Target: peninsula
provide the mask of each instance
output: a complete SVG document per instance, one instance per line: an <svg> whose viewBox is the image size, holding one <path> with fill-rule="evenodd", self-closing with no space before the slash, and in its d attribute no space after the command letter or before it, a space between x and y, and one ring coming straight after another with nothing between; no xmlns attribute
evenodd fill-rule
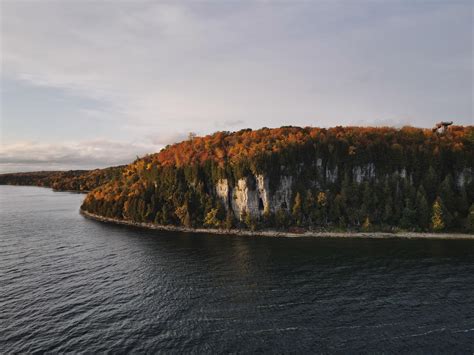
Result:
<svg viewBox="0 0 474 355"><path fill-rule="evenodd" d="M364 127L304 128L288 126L274 129L244 130L232 133L220 132L204 137L190 136L188 140L167 147L160 152L138 159L121 170L119 176L98 187L87 195L81 208L84 214L104 220L158 228L183 229L188 231L205 229L262 233L266 231L277 231L295 234L316 233L331 231L388 232L398 231L474 233L474 128L470 126L451 126L442 132L410 127L398 129L385 127Z"/></svg>

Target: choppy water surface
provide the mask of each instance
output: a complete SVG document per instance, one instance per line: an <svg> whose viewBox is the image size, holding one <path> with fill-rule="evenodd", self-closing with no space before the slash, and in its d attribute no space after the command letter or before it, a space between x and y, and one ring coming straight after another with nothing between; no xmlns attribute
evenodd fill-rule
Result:
<svg viewBox="0 0 474 355"><path fill-rule="evenodd" d="M472 353L474 349L474 241L352 240L251 238L165 233L104 224L85 219L77 213L84 195L54 192L42 188L0 186L0 352L137 352L316 352L451 352Z"/></svg>

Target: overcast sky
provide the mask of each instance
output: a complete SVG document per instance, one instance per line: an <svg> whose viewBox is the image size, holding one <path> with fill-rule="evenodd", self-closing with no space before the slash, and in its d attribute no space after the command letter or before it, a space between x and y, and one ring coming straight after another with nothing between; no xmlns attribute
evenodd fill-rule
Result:
<svg viewBox="0 0 474 355"><path fill-rule="evenodd" d="M157 151L166 144L181 140L191 131L204 135L219 130L233 130L287 125L312 126L359 125L410 125L428 127L440 120L452 120L459 124L473 124L473 1L316 1L145 2L141 1L1 1L1 128L0 171L103 167L128 162L138 155Z"/></svg>

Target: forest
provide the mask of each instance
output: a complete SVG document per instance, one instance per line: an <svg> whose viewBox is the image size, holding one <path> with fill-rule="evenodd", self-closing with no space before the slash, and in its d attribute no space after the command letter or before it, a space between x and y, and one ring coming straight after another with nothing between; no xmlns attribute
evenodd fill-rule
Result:
<svg viewBox="0 0 474 355"><path fill-rule="evenodd" d="M52 188L57 191L69 191L86 192L91 191L99 186L116 178L120 178L123 166L117 166L103 169L85 170L55 171L43 171L15 173L0 174L0 185L26 185Z"/></svg>
<svg viewBox="0 0 474 355"><path fill-rule="evenodd" d="M111 218L168 225L227 229L236 228L243 229L389 231L453 231L474 232L474 126L451 126L447 132L441 133L419 128L362 127L306 128L288 126L274 129L264 128L257 130L246 129L236 132L220 132L204 137L190 136L188 140L167 147L158 153L148 155L123 168L118 177L98 187L87 195L81 208L87 212ZM244 206L239 212L232 202L242 181L248 186L247 197L257 188L255 179L262 175L268 184L269 196L276 195L283 177L292 179L288 190L289 201L276 208L272 205L260 206L258 213ZM229 184L231 202L223 200L215 190L222 180Z"/></svg>

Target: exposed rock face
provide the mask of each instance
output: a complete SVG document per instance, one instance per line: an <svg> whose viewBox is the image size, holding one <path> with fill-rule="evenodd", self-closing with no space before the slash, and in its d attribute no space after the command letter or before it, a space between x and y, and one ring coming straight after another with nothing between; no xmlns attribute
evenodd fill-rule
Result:
<svg viewBox="0 0 474 355"><path fill-rule="evenodd" d="M216 194L222 201L227 211L231 209L234 214L238 219L242 219L242 215L244 211L254 217L258 217L262 215L267 211L274 213L281 209L289 212L292 204L293 190L293 177L281 175L277 190L270 191L268 178L263 175L256 175L243 178L238 180L236 186L232 188L227 179L222 179L218 181L215 188ZM372 162L368 164L354 167L352 171L354 181L360 183L373 179L377 179L375 166ZM318 158L316 166L319 174L317 179L324 179L328 182L335 183L338 177L338 167L324 169L322 162ZM455 175L458 186L462 186L473 180L473 171L467 168ZM407 170L404 168L393 173L402 178L407 178ZM312 181L312 187L316 187L320 186L320 181ZM253 178L255 183L251 182Z"/></svg>
<svg viewBox="0 0 474 355"><path fill-rule="evenodd" d="M227 179L220 179L217 183L216 188L216 192L217 196L221 199L226 209L228 209L230 204L229 184Z"/></svg>
<svg viewBox="0 0 474 355"><path fill-rule="evenodd" d="M474 171L470 168L466 168L464 169L456 175L456 182L459 187L461 187L471 182L474 178Z"/></svg>
<svg viewBox="0 0 474 355"><path fill-rule="evenodd" d="M326 181L329 182L333 183L336 182L338 175L338 168L337 166L333 169L326 169L325 175L326 177Z"/></svg>
<svg viewBox="0 0 474 355"><path fill-rule="evenodd" d="M353 179L358 183L375 178L375 166L372 162L363 166L358 166L354 168L353 169Z"/></svg>
<svg viewBox="0 0 474 355"><path fill-rule="evenodd" d="M254 217L260 216L266 211L275 212L280 209L284 209L288 210L290 206L292 190L292 177L282 176L278 188L272 194L270 192L268 179L261 175L257 175L253 177L239 179L236 186L231 188L226 178L219 180L216 186L216 194L222 201L227 209L231 208L235 216L240 219L244 211ZM253 188L249 182L249 178L255 178L255 188Z"/></svg>

